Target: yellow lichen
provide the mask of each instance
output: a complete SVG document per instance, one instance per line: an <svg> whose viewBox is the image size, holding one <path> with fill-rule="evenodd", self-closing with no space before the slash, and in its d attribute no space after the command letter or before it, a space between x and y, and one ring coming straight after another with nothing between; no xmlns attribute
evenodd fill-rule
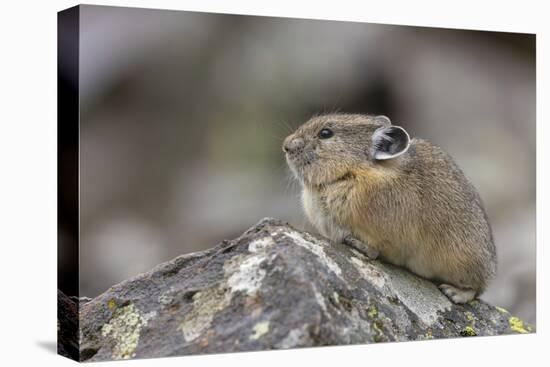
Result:
<svg viewBox="0 0 550 367"><path fill-rule="evenodd" d="M371 318L376 318L378 314L378 310L377 310L376 306L372 306L369 308L368 315Z"/></svg>
<svg viewBox="0 0 550 367"><path fill-rule="evenodd" d="M524 326L524 324L522 320L517 317L510 317L509 320L509 324L511 329L516 332L519 333L529 333L529 332Z"/></svg>
<svg viewBox="0 0 550 367"><path fill-rule="evenodd" d="M380 320L375 320L372 325L374 330L378 333L382 335L383 335L383 331L384 325L382 321Z"/></svg>
<svg viewBox="0 0 550 367"><path fill-rule="evenodd" d="M107 303L108 308L111 310L115 308L116 306L116 301L113 299L109 299Z"/></svg>
<svg viewBox="0 0 550 367"><path fill-rule="evenodd" d="M256 324L253 329L254 333L249 336L250 340L256 340L267 333L269 330L270 321L264 321Z"/></svg>
<svg viewBox="0 0 550 367"><path fill-rule="evenodd" d="M383 323L379 318L372 323L373 328L376 333L376 335L374 335L373 340L378 343L379 342L383 342L388 341L388 339L384 333L384 325Z"/></svg>
<svg viewBox="0 0 550 367"><path fill-rule="evenodd" d="M142 327L146 325L146 321L139 313L133 303L115 310L113 314L113 318L106 324L102 328L102 336L112 338L114 342L114 346L112 350L112 359L127 359L135 356L135 350L137 347Z"/></svg>
<svg viewBox="0 0 550 367"><path fill-rule="evenodd" d="M470 321L474 321L474 318L471 312L465 312L465 314L466 318Z"/></svg>
<svg viewBox="0 0 550 367"><path fill-rule="evenodd" d="M476 336L477 334L474 329L470 326L467 326L459 333L463 336Z"/></svg>
<svg viewBox="0 0 550 367"><path fill-rule="evenodd" d="M102 336L104 337L108 336L111 332L113 327L111 323L103 325L102 330Z"/></svg>
<svg viewBox="0 0 550 367"><path fill-rule="evenodd" d="M509 311L504 308L496 306L495 305L495 309L500 312L503 313L509 313Z"/></svg>

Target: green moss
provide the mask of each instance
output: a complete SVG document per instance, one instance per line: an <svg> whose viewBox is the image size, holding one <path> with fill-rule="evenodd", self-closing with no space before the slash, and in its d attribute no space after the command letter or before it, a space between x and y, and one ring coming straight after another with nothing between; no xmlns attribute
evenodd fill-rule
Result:
<svg viewBox="0 0 550 367"><path fill-rule="evenodd" d="M460 333L461 336L476 336L477 334L474 329L470 326L466 326Z"/></svg>
<svg viewBox="0 0 550 367"><path fill-rule="evenodd" d="M518 333L529 333L529 332L525 327L523 321L517 317L510 317L509 320L509 325L512 330Z"/></svg>

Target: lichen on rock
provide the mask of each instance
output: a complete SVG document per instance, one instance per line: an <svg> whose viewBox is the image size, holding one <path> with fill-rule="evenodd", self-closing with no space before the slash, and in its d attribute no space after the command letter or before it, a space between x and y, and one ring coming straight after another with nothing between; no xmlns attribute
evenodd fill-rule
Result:
<svg viewBox="0 0 550 367"><path fill-rule="evenodd" d="M80 347L81 360L97 361L118 359L290 348L311 346L351 344L526 333L533 332L534 328L503 309L489 305L480 299L464 305L454 305L440 292L436 285L403 269L368 258L343 244L335 244L315 235L299 231L275 219L264 219L234 240L226 241L204 252L181 256L113 287L103 294L80 305L81 340Z"/></svg>
<svg viewBox="0 0 550 367"><path fill-rule="evenodd" d="M132 303L131 303L123 307L119 308L114 311L112 319L101 327L101 336L110 338L115 342L112 350L112 359L127 359L134 356L134 352L138 345L142 327L146 325L146 321ZM109 302L107 307L111 308L115 307L112 302Z"/></svg>
<svg viewBox="0 0 550 367"><path fill-rule="evenodd" d="M517 317L510 317L509 320L509 324L511 329L518 333L523 333L521 334L529 333L529 326L525 327L523 321Z"/></svg>
<svg viewBox="0 0 550 367"><path fill-rule="evenodd" d="M216 313L226 307L230 301L231 297L225 289L218 287L214 287L194 294L193 299L193 309L185 316L184 321L179 325L186 343L194 340L202 334L205 330L209 328Z"/></svg>
<svg viewBox="0 0 550 367"><path fill-rule="evenodd" d="M253 329L253 334L251 334L249 338L252 340L257 340L269 331L269 327L270 323L269 321L263 321L256 324Z"/></svg>

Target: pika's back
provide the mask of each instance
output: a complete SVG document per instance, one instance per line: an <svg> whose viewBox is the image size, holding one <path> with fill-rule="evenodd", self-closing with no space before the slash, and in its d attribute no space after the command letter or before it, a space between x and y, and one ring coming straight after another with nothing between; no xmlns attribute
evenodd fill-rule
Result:
<svg viewBox="0 0 550 367"><path fill-rule="evenodd" d="M459 214L473 211L482 214L486 218L485 212L481 198L477 191L451 156L438 146L423 139L414 138L406 155L402 161L398 169L404 175L403 179L410 183L411 189L417 193L422 200L423 206L427 209L432 208L432 212L437 208Z"/></svg>

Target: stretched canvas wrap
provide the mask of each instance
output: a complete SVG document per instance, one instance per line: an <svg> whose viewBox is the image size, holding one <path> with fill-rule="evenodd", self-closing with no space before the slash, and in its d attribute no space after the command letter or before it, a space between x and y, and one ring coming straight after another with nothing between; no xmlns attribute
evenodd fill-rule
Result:
<svg viewBox="0 0 550 367"><path fill-rule="evenodd" d="M535 333L535 35L333 21L83 5L58 12L58 353L78 361L97 361L324 346Z"/></svg>

